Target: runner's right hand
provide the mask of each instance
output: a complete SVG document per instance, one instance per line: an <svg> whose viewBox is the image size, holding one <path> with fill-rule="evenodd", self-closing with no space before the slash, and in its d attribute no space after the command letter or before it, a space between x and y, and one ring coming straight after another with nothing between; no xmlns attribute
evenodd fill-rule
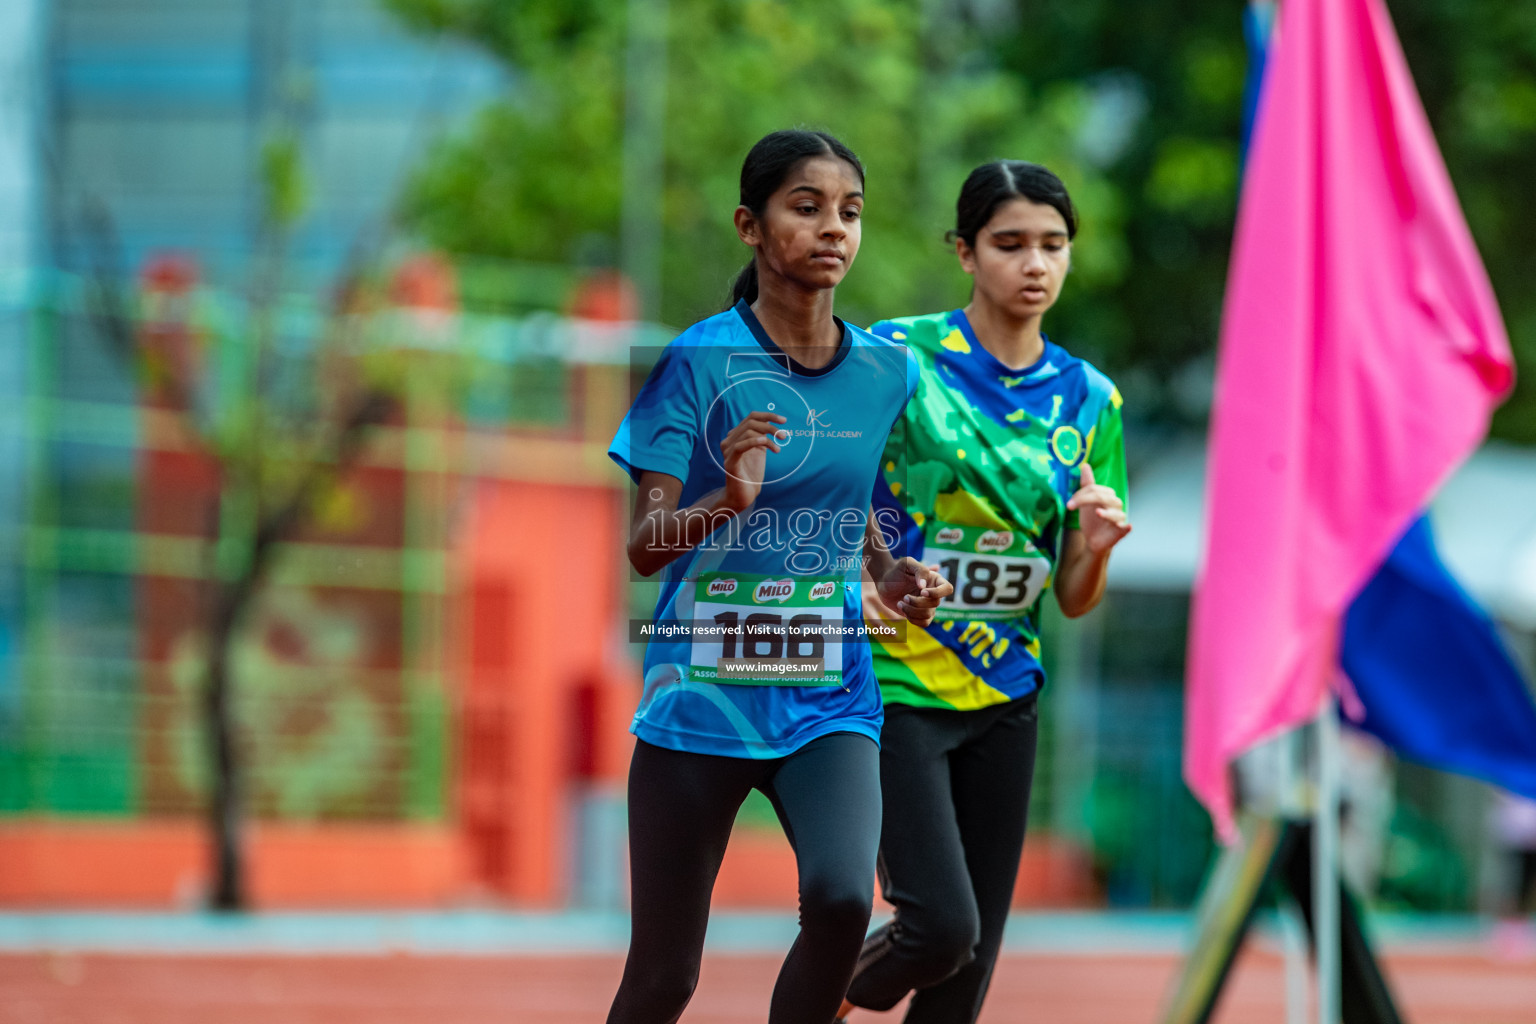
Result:
<svg viewBox="0 0 1536 1024"><path fill-rule="evenodd" d="M940 601L953 594L953 586L940 571L938 566L926 566L914 558L908 556L896 561L887 577L878 583L880 598L889 606L900 612L911 623L925 627L933 623Z"/></svg>
<svg viewBox="0 0 1536 1024"><path fill-rule="evenodd" d="M787 434L779 437L782 432L780 425L787 422L786 417L775 413L755 411L746 416L720 443L727 478L725 488L727 502L738 511L747 509L760 493L765 475L767 451L780 452L779 440L787 440Z"/></svg>

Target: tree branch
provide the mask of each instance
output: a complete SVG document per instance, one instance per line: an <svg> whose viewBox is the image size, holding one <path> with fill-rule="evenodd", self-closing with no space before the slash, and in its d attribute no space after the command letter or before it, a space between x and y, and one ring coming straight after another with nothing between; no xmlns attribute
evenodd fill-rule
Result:
<svg viewBox="0 0 1536 1024"><path fill-rule="evenodd" d="M99 333L123 361L137 374L141 346L122 282L127 279L119 236L109 209L99 197L91 196L85 200L85 234L90 259L92 291L91 318ZM189 421L193 404L191 386L170 366L161 381L171 407ZM189 436L202 440L195 429L189 431Z"/></svg>

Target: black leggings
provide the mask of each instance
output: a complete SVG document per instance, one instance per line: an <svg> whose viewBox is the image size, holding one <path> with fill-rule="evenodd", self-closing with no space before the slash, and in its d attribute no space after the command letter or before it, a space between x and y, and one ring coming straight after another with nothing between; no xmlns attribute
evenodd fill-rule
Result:
<svg viewBox="0 0 1536 1024"><path fill-rule="evenodd" d="M737 811L752 788L762 791L772 802L798 860L801 930L780 971L767 1019L772 1024L831 1024L848 985L870 919L880 822L879 762L876 744L862 735L838 733L820 737L784 758L762 760L684 753L637 741L628 786L633 931L622 980L608 1017L609 1024L671 1024L679 1019L697 983L712 890Z"/></svg>
<svg viewBox="0 0 1536 1024"><path fill-rule="evenodd" d="M1007 703L967 712L887 704L880 756L885 809L878 870L883 893L896 910L892 921L869 935L847 998L857 1006L887 1011L915 988L905 1024L971 1024L978 1017L1002 940L1023 845L1037 739L1037 699L1032 695Z"/></svg>

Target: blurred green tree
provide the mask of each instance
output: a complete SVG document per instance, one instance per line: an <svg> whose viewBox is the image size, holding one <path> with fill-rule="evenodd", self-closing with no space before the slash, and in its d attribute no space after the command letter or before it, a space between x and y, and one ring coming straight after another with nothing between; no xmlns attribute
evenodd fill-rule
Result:
<svg viewBox="0 0 1536 1024"><path fill-rule="evenodd" d="M1000 65L1046 90L1060 83L1088 83L1121 110L1119 146L1103 172L1124 210L1120 239L1127 270L1115 287L1062 310L1077 335L1098 349L1139 417L1198 424L1208 410L1209 388L1237 198L1243 93L1248 63L1241 27L1242 4L1179 2L1120 4L1099 0L1075 0L1074 4L1025 3L1018 30L989 37Z"/></svg>
<svg viewBox="0 0 1536 1024"><path fill-rule="evenodd" d="M1536 194L1531 185L1536 182L1536 5L1495 0L1393 0L1390 5L1428 113L1502 307L1521 372L1514 395L1495 415L1494 435L1536 445L1536 293L1528 284L1536 277Z"/></svg>
<svg viewBox="0 0 1536 1024"><path fill-rule="evenodd" d="M798 125L826 128L847 142L866 164L868 198L861 256L839 295L841 313L860 323L957 304L965 297L965 280L943 242L960 184L973 165L998 156L1027 156L1056 168L1089 214L1076 258L1075 287L1097 292L1116 286L1123 269L1118 199L1094 161L1081 127L1093 90L1072 80L1039 90L996 64L985 33L957 12L923 15L923 3L860 0L670 0L666 45L660 304L651 314L678 326L723 309L731 281L749 256L731 228L741 160L754 141L773 129ZM559 0L383 0L412 26L471 39L508 63L514 85L509 95L483 112L469 131L427 155L404 206L405 218L434 243L454 253L566 263L591 250L592 235L616 241L623 223L627 29L625 4ZM1001 14L985 24L1007 26Z"/></svg>
<svg viewBox="0 0 1536 1024"><path fill-rule="evenodd" d="M778 127L801 124L828 128L859 152L870 172L864 249L840 296L840 310L859 323L961 302L966 283L939 240L952 221L953 198L969 167L998 155L1037 160L1062 173L1084 214L1072 280L1049 326L1052 333L1120 379L1131 413L1144 420L1199 426L1205 416L1239 181L1241 99L1247 65L1237 0L1225 3L993 0L670 0L666 40L660 319L680 325L719 309L745 254L729 227L740 160L755 138ZM614 240L622 225L627 7L593 0L381 0L416 29L468 38L504 60L512 70L513 89L462 135L426 156L402 211L410 225L450 252L569 263L598 236ZM1536 294L1520 287L1536 268L1536 201L1527 185L1536 178L1536 8L1494 0L1394 0L1389 4L1502 303L1522 364L1536 358ZM1536 385L1523 384L1494 422L1499 436L1536 443Z"/></svg>
<svg viewBox="0 0 1536 1024"><path fill-rule="evenodd" d="M1100 0L1058 4L1034 0L1022 6L1026 30L991 36L1000 63L1042 89L1116 74L1145 97L1145 114L1106 176L1123 201L1128 273L1083 334L1108 343L1110 371L1130 375L1122 384L1142 405L1185 419L1199 417L1217 330L1236 206L1241 97L1247 62L1239 22L1241 3L1160 2L1129 5ZM1430 119L1504 311L1520 366L1536 366L1536 294L1523 285L1536 273L1536 250L1527 241L1536 230L1536 93L1536 7L1493 0L1389 0L1389 6ZM1495 416L1494 434L1507 439L1536 444L1536 387L1523 374L1515 395Z"/></svg>

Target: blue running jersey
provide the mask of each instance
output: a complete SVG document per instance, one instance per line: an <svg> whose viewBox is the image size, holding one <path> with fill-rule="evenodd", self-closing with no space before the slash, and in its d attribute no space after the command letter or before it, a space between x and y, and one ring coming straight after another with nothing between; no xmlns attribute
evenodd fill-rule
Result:
<svg viewBox="0 0 1536 1024"><path fill-rule="evenodd" d="M766 411L786 416L780 453L767 452L763 486L755 504L667 566L653 622L639 626L647 641L642 697L630 731L646 742L676 750L748 758L778 758L829 732L855 732L878 742L883 706L862 631L860 581L867 514L886 439L916 385L918 368L904 346L843 323L842 343L828 366L813 370L800 366L770 339L745 301L694 325L665 348L617 432L608 453L638 483L642 471L666 473L684 482L678 508L684 509L727 482L719 443L749 412Z"/></svg>

